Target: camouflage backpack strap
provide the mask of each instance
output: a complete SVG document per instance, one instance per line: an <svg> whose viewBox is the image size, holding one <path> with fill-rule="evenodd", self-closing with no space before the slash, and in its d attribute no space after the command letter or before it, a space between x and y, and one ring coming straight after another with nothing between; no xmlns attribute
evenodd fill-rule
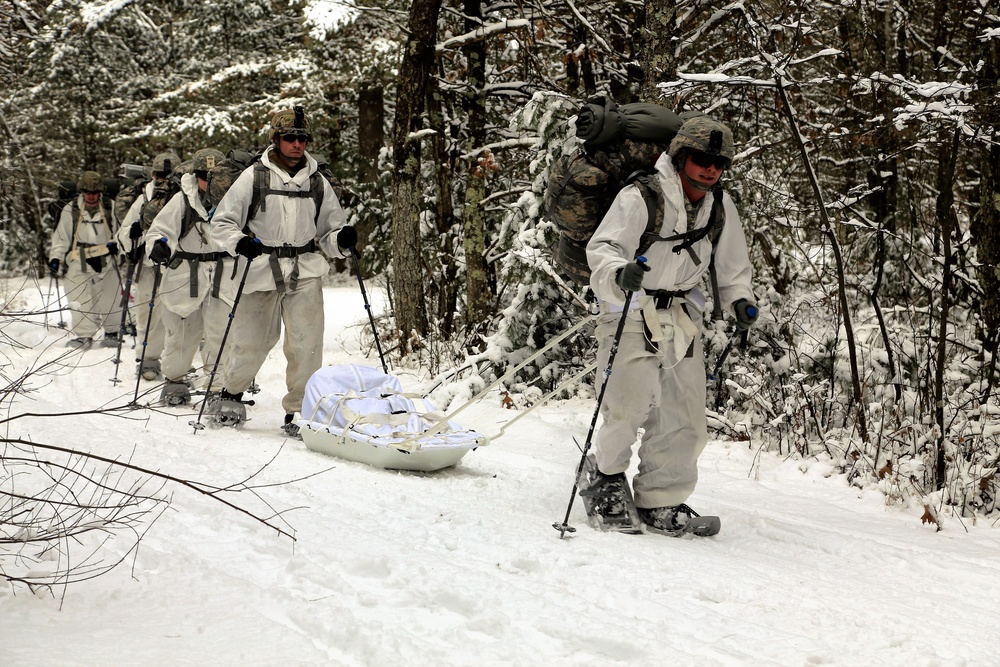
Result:
<svg viewBox="0 0 1000 667"><path fill-rule="evenodd" d="M321 206L322 206L325 190L323 183L325 177L317 171L310 176L310 194L314 201L315 207L314 224L317 224Z"/></svg>
<svg viewBox="0 0 1000 667"><path fill-rule="evenodd" d="M263 212L266 211L266 196L269 192L270 178L270 169L265 165L258 161L253 165L254 173L252 196L251 201L246 220L247 225L254 218L259 211Z"/></svg>
<svg viewBox="0 0 1000 667"><path fill-rule="evenodd" d="M636 253L637 257L647 252L654 242L662 240L659 234L664 213L664 205L662 193L655 178L654 174L643 171L632 173L625 182L635 185L642 196L647 208L647 223L646 228L640 238L640 242Z"/></svg>

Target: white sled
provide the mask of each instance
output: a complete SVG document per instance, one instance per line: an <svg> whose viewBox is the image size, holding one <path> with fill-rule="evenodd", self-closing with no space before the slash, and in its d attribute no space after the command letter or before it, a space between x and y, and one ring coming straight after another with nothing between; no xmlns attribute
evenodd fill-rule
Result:
<svg viewBox="0 0 1000 667"><path fill-rule="evenodd" d="M307 383L299 424L303 441L310 450L382 468L408 470L433 471L454 465L470 450L485 445L502 436L507 429L534 409L593 372L597 364L593 362L506 422L497 433L487 436L459 427L451 418L479 401L537 358L583 328L595 324L597 316L590 316L562 333L498 378L463 405L446 415L435 411L427 400L417 395L402 393L399 379L370 367L357 365L330 366L319 369ZM413 399L421 401L426 408L422 412L416 408Z"/></svg>
<svg viewBox="0 0 1000 667"><path fill-rule="evenodd" d="M380 468L422 471L433 471L456 465L468 451L489 444L488 438L448 420L424 399L403 393L399 380L376 369L358 365L325 366L312 375L306 387L299 425L304 444L311 450ZM418 408L415 401L423 402L423 409Z"/></svg>

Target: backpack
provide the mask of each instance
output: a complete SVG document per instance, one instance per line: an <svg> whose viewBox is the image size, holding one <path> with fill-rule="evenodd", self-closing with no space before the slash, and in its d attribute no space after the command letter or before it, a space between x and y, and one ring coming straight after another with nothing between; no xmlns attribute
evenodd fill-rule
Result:
<svg viewBox="0 0 1000 667"><path fill-rule="evenodd" d="M665 152L685 119L660 105L639 103L618 106L609 98L597 97L590 100L577 114L577 136L584 141L582 148L573 154L561 157L552 167L545 193L546 217L557 226L559 232L553 254L556 267L562 277L584 286L589 285L590 272L585 248L619 192L627 185L636 185L646 203L648 212L647 225L636 255L644 254L655 240L681 241L674 249L678 252L688 249L707 234L712 234L713 244L724 223L721 188L716 186L711 220L704 228L665 239L659 236L663 215L662 193L655 179L655 163L661 153Z"/></svg>
<svg viewBox="0 0 1000 667"><path fill-rule="evenodd" d="M192 161L188 160L177 166L166 180L157 182L149 199L142 207L140 215L141 225L144 232L148 230L155 218L171 198L181 190L181 178L184 174L192 172Z"/></svg>
<svg viewBox="0 0 1000 667"><path fill-rule="evenodd" d="M119 225L123 222L128 212L135 201L140 197L145 198L145 188L151 179L136 178L131 185L124 186L115 199L113 205L113 214L115 219Z"/></svg>

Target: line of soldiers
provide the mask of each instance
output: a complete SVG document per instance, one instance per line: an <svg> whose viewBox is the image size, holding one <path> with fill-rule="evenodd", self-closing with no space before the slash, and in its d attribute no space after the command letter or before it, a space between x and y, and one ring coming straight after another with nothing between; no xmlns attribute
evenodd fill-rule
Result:
<svg viewBox="0 0 1000 667"><path fill-rule="evenodd" d="M181 159L171 152L156 156L152 166L153 178L119 221L102 195L104 183L97 172L84 172L77 181L79 196L64 208L51 240L49 268L54 276L65 269L65 286L72 317L70 346L89 348L103 327L102 345L118 345L122 332L115 330L128 296L118 303L123 285L136 281L137 334L145 342L139 374L146 380L166 379L160 399L169 406L191 403L192 380L189 370L200 347L204 370L218 369L220 393L207 398L208 412L219 425L238 425L247 419L243 397L284 329L283 351L287 360L284 433L297 436L294 414L300 410L307 380L321 366L324 330L322 280L330 268L327 257L348 256L358 239L331 184L320 174L318 162L304 149L312 139L311 125L301 106L276 113L272 118L265 152L228 185L223 152L208 147L197 151L179 179L179 189L154 216L145 215L149 201L179 170ZM227 326L232 327L217 367L217 360ZM242 294L239 310L234 305Z"/></svg>

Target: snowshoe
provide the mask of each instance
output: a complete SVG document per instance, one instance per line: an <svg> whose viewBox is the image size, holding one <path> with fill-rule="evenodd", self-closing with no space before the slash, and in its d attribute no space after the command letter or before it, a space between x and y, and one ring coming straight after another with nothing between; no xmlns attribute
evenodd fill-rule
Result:
<svg viewBox="0 0 1000 667"><path fill-rule="evenodd" d="M171 406L189 405L191 402L191 395L190 388L187 382L170 381L168 380L161 393L161 401L164 405Z"/></svg>
<svg viewBox="0 0 1000 667"><path fill-rule="evenodd" d="M640 519L648 532L674 537L690 534L701 537L706 537L718 534L721 528L721 522L718 516L702 516L685 504L676 506L655 508L638 508L637 512Z"/></svg>
<svg viewBox="0 0 1000 667"><path fill-rule="evenodd" d="M218 396L210 398L205 411L211 415L211 425L216 426L222 426L240 428L247 420L246 405L242 398L242 392L234 394L222 390Z"/></svg>
<svg viewBox="0 0 1000 667"><path fill-rule="evenodd" d="M91 338L85 337L78 337L70 340L66 343L67 347L74 348L82 349L86 349L90 348L93 342Z"/></svg>
<svg viewBox="0 0 1000 667"><path fill-rule="evenodd" d="M624 473L607 475L600 472L593 461L588 457L585 467L586 486L579 491L591 527L597 530L630 533L642 533L642 525L639 520L627 479Z"/></svg>
<svg viewBox="0 0 1000 667"><path fill-rule="evenodd" d="M115 332L109 332L101 339L100 344L102 347L117 348L120 340L119 333Z"/></svg>
<svg viewBox="0 0 1000 667"><path fill-rule="evenodd" d="M148 381L152 381L158 379L161 372L160 359L153 359L151 360L143 360L140 370L141 377Z"/></svg>
<svg viewBox="0 0 1000 667"><path fill-rule="evenodd" d="M294 414L285 414L284 425L280 428L286 437L294 438L300 440L302 439L300 432L300 427L294 422Z"/></svg>

